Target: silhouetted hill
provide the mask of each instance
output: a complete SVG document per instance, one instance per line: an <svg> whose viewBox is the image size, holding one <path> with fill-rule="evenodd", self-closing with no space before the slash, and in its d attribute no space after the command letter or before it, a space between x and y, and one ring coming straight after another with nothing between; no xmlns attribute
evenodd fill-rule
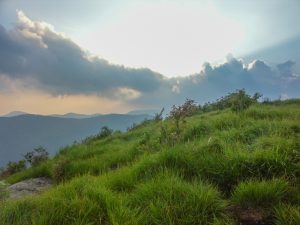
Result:
<svg viewBox="0 0 300 225"><path fill-rule="evenodd" d="M27 114L28 114L28 113L21 111L13 111L7 114L3 115L3 117L13 117L22 115Z"/></svg>
<svg viewBox="0 0 300 225"><path fill-rule="evenodd" d="M160 112L160 109L150 109L148 110L134 110L127 113L129 115L138 115L143 114L152 115L154 116L155 114Z"/></svg>
<svg viewBox="0 0 300 225"><path fill-rule="evenodd" d="M0 117L0 166L4 166L9 161L14 161L22 158L22 155L27 152L40 145L44 147L53 155L59 148L72 143L76 140L79 141L88 136L96 134L99 132L102 126L107 126L115 130L125 130L134 123L137 123L150 116L147 115L133 115L111 114L98 116L90 118L77 119L71 118L62 118L51 116L43 116L37 115L25 114L20 116L10 117Z"/></svg>
<svg viewBox="0 0 300 225"><path fill-rule="evenodd" d="M64 115L58 114L54 114L49 116L64 118L82 119L95 117L100 116L102 115L100 114L84 114L72 113L68 113L66 114L62 114ZM143 113L138 113L141 114Z"/></svg>

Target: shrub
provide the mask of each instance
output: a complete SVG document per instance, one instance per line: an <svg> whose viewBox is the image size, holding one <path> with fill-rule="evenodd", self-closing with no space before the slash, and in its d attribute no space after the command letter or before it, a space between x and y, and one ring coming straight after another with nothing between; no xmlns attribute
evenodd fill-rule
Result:
<svg viewBox="0 0 300 225"><path fill-rule="evenodd" d="M27 179L41 177L51 177L51 165L50 161L46 161L46 162L40 164L40 165L26 169L26 170L11 175L5 179L6 182L10 184L13 184Z"/></svg>
<svg viewBox="0 0 300 225"><path fill-rule="evenodd" d="M57 182L59 182L63 181L66 177L66 170L69 163L69 162L70 161L65 158L61 158L61 160L60 158L54 166L53 165L53 170L52 175L53 179Z"/></svg>
<svg viewBox="0 0 300 225"><path fill-rule="evenodd" d="M49 153L48 153L46 149L40 146L40 147L35 148L34 151L28 152L26 153L24 157L28 163L32 166L36 166L40 164L42 162L48 160Z"/></svg>
<svg viewBox="0 0 300 225"><path fill-rule="evenodd" d="M255 93L252 97L246 93L244 89L239 89L241 90L236 90L236 92L230 93L224 97L222 97L215 102L209 102L205 103L202 107L200 105L200 109L204 112L208 112L216 110L222 110L227 108L231 108L233 112L239 112L243 111L248 108L252 104L257 102L257 101L262 95L259 93Z"/></svg>
<svg viewBox="0 0 300 225"><path fill-rule="evenodd" d="M162 117L164 110L164 108L162 108L160 112L155 114L155 115L153 120L156 121L162 121L163 119L163 115Z"/></svg>
<svg viewBox="0 0 300 225"><path fill-rule="evenodd" d="M101 139L109 136L113 133L113 130L107 127L108 126L103 126L101 129L100 133L97 135L97 138Z"/></svg>
<svg viewBox="0 0 300 225"><path fill-rule="evenodd" d="M178 106L173 105L172 109L170 112L170 118L174 119L176 128L176 132L179 133L180 131L180 122L181 120L184 124L186 121L185 122L186 117L187 117L191 116L197 112L199 108L196 104L194 100L188 99L186 99L185 103L183 104L184 105Z"/></svg>
<svg viewBox="0 0 300 225"><path fill-rule="evenodd" d="M1 172L0 177L6 177L11 175L25 170L26 168L26 161L24 160L20 160L16 162L9 162L4 170Z"/></svg>
<svg viewBox="0 0 300 225"><path fill-rule="evenodd" d="M25 160L21 160L17 162L9 162L7 166L7 171L10 173L8 174L12 174L22 171L26 169L26 165Z"/></svg>
<svg viewBox="0 0 300 225"><path fill-rule="evenodd" d="M246 93L244 89L240 89L242 90L237 90L237 91L229 95L228 94L228 99L231 104L231 107L232 111L236 112L240 112L245 110L245 109L249 108L250 105L257 102L257 101L261 96L261 94L257 93L255 93L253 97L252 97L247 94Z"/></svg>

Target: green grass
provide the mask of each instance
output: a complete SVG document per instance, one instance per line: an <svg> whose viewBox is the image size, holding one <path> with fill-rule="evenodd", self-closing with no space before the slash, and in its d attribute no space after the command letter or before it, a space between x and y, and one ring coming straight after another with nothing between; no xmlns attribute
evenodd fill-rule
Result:
<svg viewBox="0 0 300 225"><path fill-rule="evenodd" d="M230 213L229 207L255 208L270 213L273 224L299 224L300 182L300 100L253 105L244 112L237 113L227 110L198 114L188 118L185 123L180 123L180 132L176 134L175 122L169 119L162 122L147 121L123 133L115 133L105 138L91 138L63 149L52 159L37 166L8 177L5 181L12 184L28 178L44 176L53 178L57 185L40 195L15 201L10 200L0 203L0 225L15 224L55 225L82 224L126 224L130 225L171 224L205 224L222 225L237 224L238 219L235 214Z"/></svg>
<svg viewBox="0 0 300 225"><path fill-rule="evenodd" d="M281 179L275 179L271 180L257 181L252 180L245 182L240 182L233 192L232 199L233 202L244 207L268 207L276 205L283 202L287 199L288 195L289 184L285 180Z"/></svg>
<svg viewBox="0 0 300 225"><path fill-rule="evenodd" d="M2 200L3 201L8 195L7 191L6 190L7 184L1 181L0 182L0 204Z"/></svg>
<svg viewBox="0 0 300 225"><path fill-rule="evenodd" d="M222 216L225 208L225 202L221 198L221 196L216 189L209 185L204 184L203 182L191 183L184 182L180 177L168 173L160 174L153 179L137 186L137 187L130 199L129 203L130 207L138 208L143 217L143 222L140 224L208 224L212 224L214 219Z"/></svg>
<svg viewBox="0 0 300 225"><path fill-rule="evenodd" d="M19 173L14 174L6 178L6 182L11 184L16 183L23 180L31 178L42 177L51 177L52 169L51 167L52 165L50 161L47 161L38 166L30 168L26 170Z"/></svg>
<svg viewBox="0 0 300 225"><path fill-rule="evenodd" d="M275 209L276 225L296 225L300 224L300 207L298 206L299 207L288 205L280 205Z"/></svg>

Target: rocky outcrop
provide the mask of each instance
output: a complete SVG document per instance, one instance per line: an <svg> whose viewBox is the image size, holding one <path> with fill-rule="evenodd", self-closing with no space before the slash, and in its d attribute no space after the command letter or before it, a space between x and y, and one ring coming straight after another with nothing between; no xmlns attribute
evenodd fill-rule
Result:
<svg viewBox="0 0 300 225"><path fill-rule="evenodd" d="M37 178L25 180L14 184L10 186L7 188L8 194L10 199L17 199L25 197L25 196L37 194L42 192L48 189L53 186L53 183L51 179L50 178L40 177L42 178Z"/></svg>

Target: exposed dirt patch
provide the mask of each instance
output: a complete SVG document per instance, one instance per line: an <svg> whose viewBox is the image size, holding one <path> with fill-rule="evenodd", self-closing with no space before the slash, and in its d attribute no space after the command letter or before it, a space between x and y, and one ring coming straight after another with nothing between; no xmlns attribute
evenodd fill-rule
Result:
<svg viewBox="0 0 300 225"><path fill-rule="evenodd" d="M240 206L230 206L228 209L229 213L242 225L270 225L274 224L273 221L272 215L271 215L270 211L264 209L248 208L244 208Z"/></svg>

